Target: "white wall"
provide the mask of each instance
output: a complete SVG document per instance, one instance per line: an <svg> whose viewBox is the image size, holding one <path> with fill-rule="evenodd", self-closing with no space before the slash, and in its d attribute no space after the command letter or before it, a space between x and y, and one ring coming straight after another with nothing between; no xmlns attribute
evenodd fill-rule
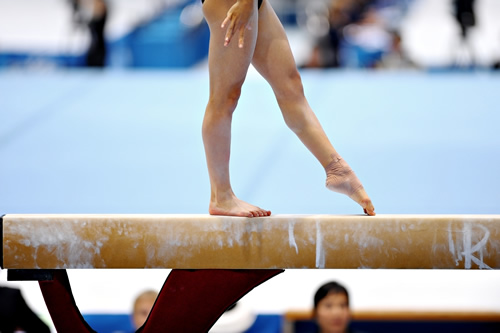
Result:
<svg viewBox="0 0 500 333"><path fill-rule="evenodd" d="M500 22L498 18L500 14L500 0L477 0L475 5L476 17L476 25L470 31L468 46L464 45L460 38L460 28L452 15L453 11L451 0L415 0L413 5L402 27L403 46L413 60L417 63L424 66L440 66L452 63L464 52L464 47L472 49L475 62L481 65L488 65L500 59Z"/></svg>
<svg viewBox="0 0 500 333"><path fill-rule="evenodd" d="M87 28L75 24L72 19L72 10L67 0L0 0L0 51L19 52L76 53L82 52L87 48L88 40ZM109 15L106 27L106 35L112 40L120 38L142 22L146 21L158 13L163 8L185 0L143 0L139 1L119 0L108 0L109 8Z"/></svg>

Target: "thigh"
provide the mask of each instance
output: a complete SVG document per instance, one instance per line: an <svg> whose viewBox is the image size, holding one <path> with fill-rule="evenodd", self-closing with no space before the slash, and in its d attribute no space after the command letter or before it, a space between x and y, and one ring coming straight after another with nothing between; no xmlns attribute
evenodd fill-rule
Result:
<svg viewBox="0 0 500 333"><path fill-rule="evenodd" d="M284 83L285 79L291 76L295 76L297 72L296 64L284 29L268 0L264 0L261 8L259 12L259 32L252 61L252 63L259 72L271 85L275 89Z"/></svg>
<svg viewBox="0 0 500 333"><path fill-rule="evenodd" d="M205 17L210 29L209 62L210 85L212 93L220 93L220 89L230 89L236 84L242 84L244 80L249 66L252 60L258 32L258 14L256 11L251 19L253 28L246 31L244 47L239 49L237 37L233 39L228 46L224 46L226 28L221 28L222 23L226 17L227 12L236 1L234 0L205 0L203 4L203 10Z"/></svg>

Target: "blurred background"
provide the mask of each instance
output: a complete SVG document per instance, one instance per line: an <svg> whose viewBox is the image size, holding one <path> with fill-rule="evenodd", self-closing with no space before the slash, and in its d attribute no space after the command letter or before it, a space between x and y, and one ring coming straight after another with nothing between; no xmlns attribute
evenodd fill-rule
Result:
<svg viewBox="0 0 500 333"><path fill-rule="evenodd" d="M497 19L500 5L494 0L315 0L271 0L272 5L286 28L298 65L302 67L385 68L440 68L471 67L488 68L497 66L500 59L500 24ZM205 62L209 35L198 0L145 0L141 1L119 0L41 0L0 0L0 66L9 68L16 67L70 68L89 66L105 66L109 68L190 68ZM88 50L93 53L94 59L88 59ZM100 52L102 56L101 61L95 59Z"/></svg>
<svg viewBox="0 0 500 333"><path fill-rule="evenodd" d="M208 95L207 55L209 34L198 0L0 0L0 213L154 213L207 214L209 187L201 135L201 124ZM500 214L500 138L498 127L500 120L500 0L269 0L284 25L303 80L307 98L338 151L349 161L364 184L379 214ZM458 326L429 326L426 330L498 332L500 308L500 275L498 271L330 270L289 270L252 291L240 303L252 314L274 320L254 332L279 332L290 327L284 324L287 312L298 310L302 315L311 309L314 292L324 281L341 281L351 292L352 311L497 313L493 328L482 321L471 330L458 315L451 321ZM251 67L233 123L232 183L239 197L280 214L360 214L359 208L347 198L324 190L324 171L283 122L271 88ZM129 332L133 300L143 289L159 290L169 270L81 270L69 271L76 300L83 314L99 332ZM20 288L29 306L50 325L52 324L36 282L8 282L4 271L0 272L0 285ZM394 330L423 330L410 315L409 325ZM389 332L391 328L374 325L366 332Z"/></svg>

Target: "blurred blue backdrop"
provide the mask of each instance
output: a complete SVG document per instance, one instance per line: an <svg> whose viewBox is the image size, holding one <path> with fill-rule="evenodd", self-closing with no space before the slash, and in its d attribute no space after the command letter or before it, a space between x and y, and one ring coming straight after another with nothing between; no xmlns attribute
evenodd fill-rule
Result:
<svg viewBox="0 0 500 333"><path fill-rule="evenodd" d="M208 93L208 74L203 68L188 71L132 71L124 72L91 70L30 73L15 71L0 72L0 152L2 159L0 166L0 213L207 213L209 187L201 135L201 124ZM500 76L495 73L358 72L335 70L304 70L302 74L307 97L338 151L350 162L371 196L379 213L472 213L500 213L500 179L497 168L500 163L499 106ZM234 119L231 170L235 192L244 199L270 209L275 213L305 214L314 213L343 214L361 212L349 199L324 189L325 174L320 165L285 125L270 86L252 70L249 75Z"/></svg>

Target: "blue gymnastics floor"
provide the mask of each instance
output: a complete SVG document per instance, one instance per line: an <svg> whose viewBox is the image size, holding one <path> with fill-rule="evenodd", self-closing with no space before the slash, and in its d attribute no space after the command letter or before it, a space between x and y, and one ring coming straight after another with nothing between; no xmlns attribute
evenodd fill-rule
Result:
<svg viewBox="0 0 500 333"><path fill-rule="evenodd" d="M201 135L201 124L208 93L207 71L198 69L186 71L147 71L125 72L60 71L46 73L17 71L0 71L0 213L207 213L209 188ZM302 76L309 101L336 148L349 162L363 182L379 213L390 214L465 214L500 213L500 76L493 73L455 73L304 71ZM324 189L325 176L321 167L283 122L270 87L252 71L248 78L234 119L231 167L233 186L239 197L280 214L358 214L362 211L349 199Z"/></svg>

